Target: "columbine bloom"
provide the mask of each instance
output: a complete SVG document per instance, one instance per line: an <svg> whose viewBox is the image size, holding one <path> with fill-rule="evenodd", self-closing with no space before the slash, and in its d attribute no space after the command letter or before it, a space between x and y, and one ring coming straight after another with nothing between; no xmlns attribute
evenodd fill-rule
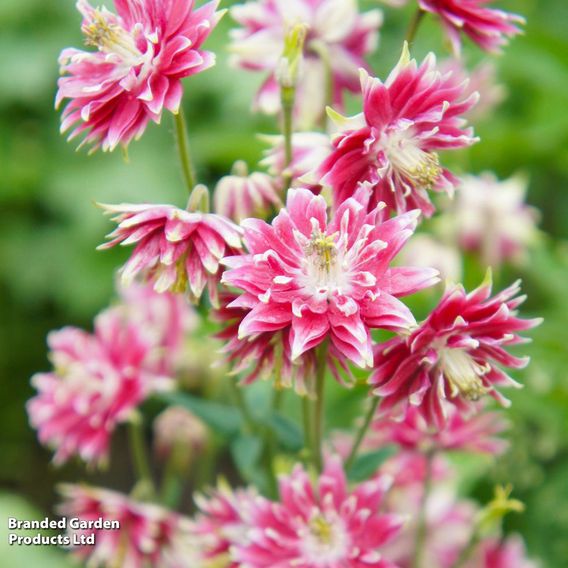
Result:
<svg viewBox="0 0 568 568"><path fill-rule="evenodd" d="M289 189L286 206L270 224L251 218L242 223L248 254L225 258L223 262L230 268L223 275L222 281L245 292L228 307L246 308L249 312L239 325L239 338L251 337L257 334L289 329L292 362L328 338L338 353L362 367L372 365L370 328L406 330L415 323L411 311L396 298L418 291L436 281L435 270L394 267L389 269L389 265L416 227L417 211L384 221L380 205L367 212L370 195L366 187L361 187L355 196L342 204L329 221L325 199L305 189Z"/></svg>
<svg viewBox="0 0 568 568"><path fill-rule="evenodd" d="M99 315L95 321L95 334L90 334L80 329L69 327L49 334L48 339L54 370L49 373L38 373L31 380L38 394L28 402L27 409L32 426L37 429L40 442L56 449L54 462L59 465L75 454L90 464L100 464L107 458L111 436L118 424L127 420L135 408L150 394L170 386L170 380L156 373L162 366L160 358L160 346L152 343L136 323L124 318L117 310L111 309Z"/></svg>
<svg viewBox="0 0 568 568"><path fill-rule="evenodd" d="M215 26L220 14L215 12L216 0L194 11L193 0L138 0L134 2L115 0L117 15L104 8L94 8L85 0L79 0L76 5L83 16L82 28L87 45L95 47L98 51L86 51L70 48L63 51L60 57L61 72L64 76L60 79L56 105L69 98L62 117L61 132L71 130L70 139L85 134L82 144L91 144L93 149L114 150L119 143L126 147L132 140L141 136L150 120L159 123L164 108L177 114L183 94L181 79L207 69L214 64L214 55L201 49L202 44Z"/></svg>
<svg viewBox="0 0 568 568"><path fill-rule="evenodd" d="M197 494L194 498L199 511L192 530L201 540L204 559L210 562L211 566L221 566L225 568L236 568L242 565L234 561L230 550L235 545L243 545L247 539L249 511L257 497L256 491L251 488L234 490L224 482L221 482L217 488L205 494Z"/></svg>
<svg viewBox="0 0 568 568"><path fill-rule="evenodd" d="M486 172L478 177L466 175L462 180L454 202L450 205L448 214L439 220L441 230L446 232L449 238L458 242L464 250L475 252L480 255L483 264L498 268L504 261L521 262L526 256L527 249L539 238L536 223L538 216L538 211L525 203L527 188L527 179L519 175L500 182L494 174Z"/></svg>
<svg viewBox="0 0 568 568"><path fill-rule="evenodd" d="M152 282L156 291L188 292L193 301L199 300L206 285L212 302L217 303L217 286L219 278L219 262L222 257L241 247L240 228L221 215L186 211L170 205L132 204L115 205L101 205L106 213L115 215L112 220L117 223L117 228L107 236L111 241L102 245L98 249L108 249L118 244L127 245L136 244L133 254L121 270L122 279L127 285L139 274Z"/></svg>
<svg viewBox="0 0 568 568"><path fill-rule="evenodd" d="M462 411L471 410L471 403L487 393L505 406L510 402L494 387L503 386L521 387L501 367L522 368L528 363L528 358L513 357L505 348L525 342L517 333L540 324L540 319L519 319L516 310L526 297L519 295L520 281L491 298L491 280L489 272L484 282L468 295L461 285L450 285L439 304L425 321L407 338L396 338L376 348L375 372L370 379L376 395L384 397L380 407L386 412L394 407L418 406L427 421L442 428L447 419L443 400L449 400Z"/></svg>
<svg viewBox="0 0 568 568"><path fill-rule="evenodd" d="M59 509L60 514L68 518L76 518L80 521L117 521L120 529L70 529L69 533L76 536L95 534L95 545L74 546L73 551L80 558L88 561L88 566L109 567L122 566L132 568L193 568L201 565L196 548L192 546L192 536L190 520L156 505L137 502L122 494L104 489L75 485L64 485L59 488L64 500Z"/></svg>
<svg viewBox="0 0 568 568"><path fill-rule="evenodd" d="M327 83L327 66L331 66L333 102L341 107L344 89L356 93L358 86L358 68L367 67L363 57L375 49L382 16L380 11L374 10L363 14L359 13L356 1L321 0L300 0L292 3L275 0L258 0L235 6L231 10L231 16L243 27L232 32L232 42L230 49L233 55L232 63L246 69L270 74L256 97L256 106L263 112L272 114L280 110L280 90L276 75L283 50L285 35L295 24L307 24L308 32L304 46L304 58L297 87L297 120L301 129L309 129L323 114L326 102L326 89L321 87Z"/></svg>
<svg viewBox="0 0 568 568"><path fill-rule="evenodd" d="M391 479L387 477L375 477L349 492L343 467L339 459L329 457L315 487L307 473L299 464L291 474L280 479L280 502L275 503L262 498L256 499L250 512L250 528L244 543L238 543L233 549L234 559L250 568L276 568L294 566L305 568L358 568L362 566L377 568L391 568L395 566L382 557L382 547L398 533L403 522L400 517L379 512L385 493L390 488Z"/></svg>
<svg viewBox="0 0 568 568"><path fill-rule="evenodd" d="M435 210L428 196L428 190L451 192L458 179L440 165L438 150L456 149L471 145L476 141L470 128L464 128L465 121L460 117L476 103L477 94L464 97L466 83L458 81L451 73L443 74L437 70L435 56L431 52L420 66L412 59L405 44L400 60L384 83L363 71L360 76L363 99L363 112L351 118L344 117L334 112L330 114L340 129L333 141L333 151L313 174L321 183L332 188L336 205L351 196L361 182L368 182L374 189L373 204L383 200L390 210L401 212L418 208L428 217Z"/></svg>
<svg viewBox="0 0 568 568"><path fill-rule="evenodd" d="M464 33L484 50L492 52L499 52L502 46L506 45L507 39L522 32L518 26L526 21L520 16L500 10L486 7L488 0L418 0L419 5L422 10L438 15L441 19L444 28L450 40L455 53L459 54L461 46L460 33Z"/></svg>
<svg viewBox="0 0 568 568"><path fill-rule="evenodd" d="M249 173L245 162L239 161L234 164L232 174L221 178L214 191L214 206L217 213L233 220L238 223L246 218L265 214L272 208L281 204L279 193L275 180L268 174L257 172Z"/></svg>
<svg viewBox="0 0 568 568"><path fill-rule="evenodd" d="M475 554L471 562L467 564L467 568L537 568L538 564L527 558L524 542L519 535L513 535L503 540L493 539L487 539L480 544L478 553Z"/></svg>
<svg viewBox="0 0 568 568"><path fill-rule="evenodd" d="M298 132L293 134L292 141L292 162L286 167L284 140L283 136L264 136L263 140L267 141L271 147L266 151L261 164L266 167L271 175L276 178L284 189L286 184L290 187L303 187L309 189L315 194L319 194L322 188L318 183L308 184L303 178L318 167L329 154L331 150L330 139L326 134L315 132Z"/></svg>
<svg viewBox="0 0 568 568"><path fill-rule="evenodd" d="M496 455L502 453L508 446L507 442L497 437L502 432L507 428L507 423L499 413L484 411L465 419L458 411L455 406L445 402L443 407L448 417L445 427L440 430L431 427L417 408L413 406L409 407L402 421L389 416L380 415L373 421L371 433L367 437L366 448L380 448L387 444L394 443L406 450L426 452L434 451L449 451L456 450L485 453Z"/></svg>

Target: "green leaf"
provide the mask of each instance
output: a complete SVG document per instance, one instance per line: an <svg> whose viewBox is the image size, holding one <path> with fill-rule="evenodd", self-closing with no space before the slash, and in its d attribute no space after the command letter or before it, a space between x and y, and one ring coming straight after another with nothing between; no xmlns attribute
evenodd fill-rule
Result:
<svg viewBox="0 0 568 568"><path fill-rule="evenodd" d="M269 419L268 424L274 433L279 443L288 451L295 452L301 450L304 445L303 433L296 423L279 413L274 413Z"/></svg>
<svg viewBox="0 0 568 568"><path fill-rule="evenodd" d="M242 425L242 418L239 412L233 407L220 403L199 398L187 393L177 392L170 392L159 395L160 399L172 405L178 405L183 407L192 412L201 419L214 430L223 435L228 437L237 433L240 429Z"/></svg>
<svg viewBox="0 0 568 568"><path fill-rule="evenodd" d="M350 481L359 482L367 479L377 472L378 468L390 457L396 453L396 449L392 446L387 446L379 450L362 454L357 457L347 473Z"/></svg>
<svg viewBox="0 0 568 568"><path fill-rule="evenodd" d="M231 444L231 453L235 463L240 473L246 480L250 480L252 475L257 468L255 468L261 455L263 444L262 439L257 436L249 434L242 434L235 439Z"/></svg>

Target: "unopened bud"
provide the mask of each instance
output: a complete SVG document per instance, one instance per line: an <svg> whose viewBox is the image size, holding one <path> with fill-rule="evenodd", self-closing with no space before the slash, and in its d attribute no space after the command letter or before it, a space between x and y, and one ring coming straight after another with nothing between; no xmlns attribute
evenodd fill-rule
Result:
<svg viewBox="0 0 568 568"><path fill-rule="evenodd" d="M496 486L493 500L489 503L479 512L478 523L480 533L490 533L499 525L504 517L511 512L522 513L525 508L524 504L519 500L510 498L512 491L512 485Z"/></svg>
<svg viewBox="0 0 568 568"><path fill-rule="evenodd" d="M284 40L284 49L276 70L276 77L278 82L282 89L292 89L296 86L303 58L304 44L308 28L307 24L296 24L287 33Z"/></svg>

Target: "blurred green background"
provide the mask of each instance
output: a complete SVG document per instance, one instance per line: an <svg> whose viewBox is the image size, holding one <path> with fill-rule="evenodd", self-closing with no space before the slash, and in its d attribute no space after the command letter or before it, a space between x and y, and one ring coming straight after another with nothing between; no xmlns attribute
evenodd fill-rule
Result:
<svg viewBox="0 0 568 568"><path fill-rule="evenodd" d="M95 252L110 227L93 202L150 201L183 204L186 198L172 142L172 117L165 115L161 127L150 126L142 140L131 145L127 164L120 153L88 155L78 152L58 134L59 118L53 107L58 71L57 58L62 47L81 44L80 19L71 0L4 0L0 1L0 341L0 494L13 494L0 500L1 517L16 513L15 508L32 506L44 516L54 503L54 484L61 479L76 480L86 476L75 464L56 471L49 464L50 454L39 446L27 423L24 405L33 392L28 381L33 373L47 368L45 337L49 330L69 324L90 328L92 318L113 296L113 271L126 257L127 251ZM514 40L503 56L496 58L500 79L510 94L492 118L475 125L482 142L454 160L458 169L467 163L471 173L493 170L503 178L521 170L530 176L529 202L542 212L541 230L546 234L525 267L508 268L499 275L499 286L521 276L529 296L524 313L545 316L545 324L532 333L534 340L528 349L534 361L519 377L527 388L512 394L512 450L488 470L488 480L476 482L472 491L485 498L494 482L511 481L515 487L515 495L527 504L526 514L509 519L506 528L522 532L531 554L542 559L544 567L559 568L568 565L568 352L565 345L568 339L568 108L568 10L565 0L502 0L498 6L523 14L528 20L525 35ZM191 143L201 180L210 183L228 171L235 159L246 159L254 167L264 147L254 134L275 132L275 121L249 114L250 101L261 78L228 68L224 46L231 21L226 17L207 45L218 53L217 67L187 82L185 105L191 133ZM396 61L409 11L387 10L380 50L372 56L371 64L382 77ZM421 29L414 50L417 57L440 45L438 29L432 20ZM120 459L99 480L119 488L127 483ZM465 274L467 285L479 282L481 271L473 262ZM481 58L476 49L465 50L470 61ZM41 564L28 559L26 566L49 566L47 557ZM379 5L368 0L361 5L366 9Z"/></svg>

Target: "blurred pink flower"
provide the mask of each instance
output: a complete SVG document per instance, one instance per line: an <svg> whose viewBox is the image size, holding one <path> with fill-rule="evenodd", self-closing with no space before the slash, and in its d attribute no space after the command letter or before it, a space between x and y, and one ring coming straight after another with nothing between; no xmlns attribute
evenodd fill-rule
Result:
<svg viewBox="0 0 568 568"><path fill-rule="evenodd" d="M378 9L360 15L356 1L332 0L296 0L283 2L279 0L257 0L234 6L231 10L231 15L242 27L232 31L230 48L233 64L248 70L266 73L268 77L258 92L255 105L260 111L271 114L278 112L280 108L280 90L276 74L284 46L284 39L288 30L297 23L309 26L304 48L304 57L297 92L297 119L300 130L310 129L324 114L326 96L327 68L329 64L332 76L332 94L334 104L341 107L345 90L353 92L358 91L358 69L367 67L364 57L377 47L378 29L382 22L382 14Z"/></svg>
<svg viewBox="0 0 568 568"><path fill-rule="evenodd" d="M396 568L382 556L382 548L400 531L403 521L399 516L379 512L385 494L389 489L391 481L389 477L376 477L360 484L350 493L341 461L336 457L326 459L324 470L314 485L303 467L298 465L291 474L280 478L280 502L273 502L260 497L255 500L250 511L250 526L246 538L233 547L233 557L243 565L252 568L283 568L291 566L306 568L359 568L363 566L371 568Z"/></svg>
<svg viewBox="0 0 568 568"><path fill-rule="evenodd" d="M471 128L464 128L465 121L461 116L475 105L477 94L464 97L466 85L450 73L442 74L436 68L436 58L430 53L420 66L412 59L405 44L401 58L384 83L362 71L361 84L363 99L363 112L350 118L334 113L334 119L340 129L333 142L333 151L313 174L321 184L332 187L336 206L351 196L361 182L367 182L375 189L371 206L381 201L385 202L389 211L393 210L401 213L411 209L420 209L425 216L431 216L435 210L428 196L428 190L452 192L458 180L447 170L441 167L437 151L466 147L476 142Z"/></svg>
<svg viewBox="0 0 568 568"><path fill-rule="evenodd" d="M203 543L203 555L205 560L210 562L212 566L221 566L225 568L236 568L242 565L232 559L230 551L232 546L244 544L247 540L250 510L258 496L254 489L232 489L225 483L220 483L218 488L203 495L199 494L194 497L199 512L194 522L193 532L201 538Z"/></svg>
<svg viewBox="0 0 568 568"><path fill-rule="evenodd" d="M483 49L492 52L499 52L502 46L507 45L507 39L522 32L518 24L524 24L525 20L521 16L500 10L486 7L490 0L418 0L419 5L422 10L438 15L449 38L455 53L459 55L461 48L461 40L460 36L462 32Z"/></svg>
<svg viewBox="0 0 568 568"><path fill-rule="evenodd" d="M464 451L486 453L496 455L502 453L508 446L507 442L496 436L501 433L507 428L508 424L499 413L478 409L478 414L465 419L459 412L454 405L444 402L444 410L447 415L447 422L442 429L432 428L424 418L419 409L414 406L409 406L402 420L395 419L390 415L379 414L372 424L372 429L366 440L366 448L379 448L391 443L396 444L406 450L417 450L422 452L459 450Z"/></svg>
<svg viewBox="0 0 568 568"><path fill-rule="evenodd" d="M150 119L159 124L164 107L174 113L178 113L183 93L181 79L207 69L215 63L214 54L199 49L219 20L219 13L215 13L217 1L211 2L194 11L194 0L115 0L116 15L104 8L94 8L85 0L78 0L77 7L83 16L82 28L87 44L99 50L94 52L70 48L63 50L59 60L63 77L59 79L56 106L66 99L70 99L63 112L61 132L71 130L70 139L86 134L81 144L91 144L93 149L114 150L118 144L125 146L142 135Z"/></svg>
<svg viewBox="0 0 568 568"><path fill-rule="evenodd" d="M263 140L267 141L271 146L265 153L261 164L266 167L271 175L279 180L282 186L290 179L289 187L304 187L316 194L320 193L322 188L318 183L310 184L308 180L303 179L307 174L318 168L331 151L331 143L328 135L318 132L294 132L292 139L292 160L289 166L285 168L285 157L284 140L282 136L263 136Z"/></svg>
<svg viewBox="0 0 568 568"><path fill-rule="evenodd" d="M425 506L426 537L423 548L422 566L430 568L453 568L462 550L469 542L475 521L476 508L472 502L457 499L455 492L448 484L447 479L443 484L437 483L432 488ZM391 514L403 515L410 519L404 530L384 548L384 556L401 568L412 568L417 530L417 521L422 502L424 488L423 484L417 483L399 486L395 484L387 496L385 511Z"/></svg>
<svg viewBox="0 0 568 568"><path fill-rule="evenodd" d="M156 291L188 292L192 301L197 301L201 296L206 285L213 305L217 303L220 259L227 254L231 254L241 247L241 229L225 217L214 214L186 211L170 205L136 204L102 205L106 213L115 215L112 220L117 223L117 228L107 236L111 241L97 247L105 250L118 244L127 245L136 244L134 252L121 270L122 281L128 284L139 274L152 283Z"/></svg>
<svg viewBox="0 0 568 568"><path fill-rule="evenodd" d="M94 335L70 326L49 334L48 339L54 371L34 375L32 383L39 393L27 403L27 408L31 425L37 429L40 442L55 449L54 463L61 464L76 454L89 464L98 465L107 460L111 435L119 423L126 421L137 406L151 393L171 386L171 380L158 373L164 368L160 346L153 343L139 326L126 318L115 308L102 313L96 318Z"/></svg>
<svg viewBox="0 0 568 568"><path fill-rule="evenodd" d="M249 174L246 163L239 161L234 164L232 173L220 179L214 191L214 206L217 213L238 223L246 218L256 216L263 217L273 208L281 204L276 180L264 173L256 172Z"/></svg>
<svg viewBox="0 0 568 568"><path fill-rule="evenodd" d="M487 172L477 177L473 176L463 176L454 202L449 206L448 214L438 219L440 230L446 233L447 237L457 242L464 250L476 252L484 265L498 267L506 261L513 262L522 262L526 257L527 250L538 240L538 231L536 225L538 218L538 210L526 204L527 179L519 175L500 182L493 174Z"/></svg>
<svg viewBox="0 0 568 568"><path fill-rule="evenodd" d="M181 406L169 406L158 415L153 422L154 440L155 453L164 461L173 455L180 465L189 464L192 458L202 453L209 439L209 432L205 423L193 413Z"/></svg>
<svg viewBox="0 0 568 568"><path fill-rule="evenodd" d="M370 194L366 187L361 187L355 196L344 202L338 209L332 219L328 220L326 200L305 189L289 189L286 205L270 225L258 219L248 219L242 223L248 254L228 257L222 261L230 268L223 273L222 282L240 289L244 293L228 307L247 308L248 313L239 325L239 340L266 332L272 333L290 328L290 345L292 362L328 338L338 353L362 367L373 365L370 329L408 330L415 322L411 312L398 298L425 288L436 281L435 270L397 267L389 268L390 263L416 228L417 212L413 211L386 221L379 205L367 213Z"/></svg>
<svg viewBox="0 0 568 568"><path fill-rule="evenodd" d="M475 555L471 562L467 564L467 568L537 568L538 564L527 558L524 542L519 535L513 535L501 540L495 539L488 539L482 542L479 547L479 551Z"/></svg>
<svg viewBox="0 0 568 568"><path fill-rule="evenodd" d="M64 500L59 509L60 514L68 518L76 518L82 521L118 521L119 529L69 529L69 534L88 536L95 533L95 545L73 546L74 554L92 566L111 568L118 566L132 568L195 568L200 565L197 543L193 544L190 520L154 504L137 502L122 494L110 490L78 485L65 484L60 487L60 492Z"/></svg>
<svg viewBox="0 0 568 568"><path fill-rule="evenodd" d="M525 296L519 296L520 281L491 298L492 279L487 277L478 288L467 294L461 285L450 285L439 304L422 324L407 338L396 338L376 348L375 370L369 381L375 387L374 394L383 397L380 408L387 413L394 408L402 411L410 405L419 407L426 421L442 429L449 417L443 401L453 402L463 413L473 409L471 403L487 393L505 406L510 402L494 387L503 386L521 387L500 367L523 368L528 362L528 358L514 357L504 348L526 342L518 333L540 324L540 319L519 319L516 309L524 300Z"/></svg>

